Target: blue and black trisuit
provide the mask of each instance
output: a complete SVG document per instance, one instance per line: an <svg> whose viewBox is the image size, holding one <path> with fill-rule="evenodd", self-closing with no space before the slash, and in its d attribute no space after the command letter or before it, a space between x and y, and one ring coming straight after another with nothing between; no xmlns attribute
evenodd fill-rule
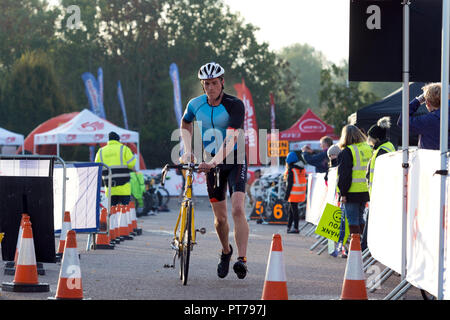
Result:
<svg viewBox="0 0 450 320"><path fill-rule="evenodd" d="M214 157L221 147L226 136L226 131L232 129L243 129L245 113L245 107L242 101L236 97L224 93L221 102L218 106L211 106L208 102L205 94L195 98L189 101L186 108L182 119L187 123L191 123L195 119L201 133L203 148L206 153ZM214 186L214 174L211 170L207 175L207 187L209 198L211 202L216 202L225 200L226 196L226 186L228 185L230 196L236 191L245 192L245 186L247 178L247 166L245 152L245 145L239 141L243 141L243 134L238 140L234 147L234 152L228 156L224 163L218 165L220 172L218 186Z"/></svg>

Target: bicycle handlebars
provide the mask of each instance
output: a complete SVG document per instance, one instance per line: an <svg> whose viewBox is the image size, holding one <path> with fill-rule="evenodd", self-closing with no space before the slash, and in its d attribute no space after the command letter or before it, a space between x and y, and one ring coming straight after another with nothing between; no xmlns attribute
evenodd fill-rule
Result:
<svg viewBox="0 0 450 320"><path fill-rule="evenodd" d="M188 164L184 164L172 165L166 164L162 170L161 182L161 186L164 186L167 172L170 170L168 169L173 169L186 170L194 172L198 171L198 164L190 163ZM214 185L218 186L219 179L217 179L218 174L219 176L219 171L218 167L214 167L216 168L213 168L215 180Z"/></svg>

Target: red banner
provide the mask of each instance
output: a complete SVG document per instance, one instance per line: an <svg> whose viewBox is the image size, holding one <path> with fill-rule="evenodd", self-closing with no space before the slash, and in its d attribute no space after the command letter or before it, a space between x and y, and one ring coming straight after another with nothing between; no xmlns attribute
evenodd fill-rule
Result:
<svg viewBox="0 0 450 320"><path fill-rule="evenodd" d="M244 122L245 140L246 147L247 163L250 165L261 165L259 155L258 130L254 105L251 94L245 83L243 78L242 83L235 84L234 87L237 93L238 98L239 98L243 101L245 108L245 117Z"/></svg>

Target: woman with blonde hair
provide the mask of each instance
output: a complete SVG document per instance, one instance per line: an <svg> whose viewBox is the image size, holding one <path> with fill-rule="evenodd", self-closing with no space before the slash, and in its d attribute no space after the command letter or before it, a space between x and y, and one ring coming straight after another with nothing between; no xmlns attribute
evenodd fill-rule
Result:
<svg viewBox="0 0 450 320"><path fill-rule="evenodd" d="M423 93L411 101L409 105L409 134L416 134L419 136L419 140L418 144L419 148L438 150L440 149L440 118L441 96L441 83L430 83L421 88ZM421 115L415 115L421 104L425 103L428 113ZM402 126L402 117L401 113L397 123L400 126ZM448 147L450 148L450 138ZM449 114L449 120L450 118L450 112Z"/></svg>
<svg viewBox="0 0 450 320"><path fill-rule="evenodd" d="M367 143L367 137L359 128L353 125L346 125L342 130L339 145L342 151L338 154L338 176L337 185L343 214L348 221L350 232L351 234L356 233L361 234L364 228L365 223L363 217L364 211L366 204L369 200L369 194L366 179L366 169L372 155L372 149Z"/></svg>

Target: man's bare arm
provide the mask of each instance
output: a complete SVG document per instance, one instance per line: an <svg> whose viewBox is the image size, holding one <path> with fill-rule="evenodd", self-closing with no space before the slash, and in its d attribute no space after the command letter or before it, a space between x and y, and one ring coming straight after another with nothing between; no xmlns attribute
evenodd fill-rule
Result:
<svg viewBox="0 0 450 320"><path fill-rule="evenodd" d="M181 123L180 127L182 143L183 143L183 148L184 152L181 158L182 159L181 161L185 163L190 161L194 161L193 155L192 152L192 140L193 126L193 122L189 123L182 120Z"/></svg>

